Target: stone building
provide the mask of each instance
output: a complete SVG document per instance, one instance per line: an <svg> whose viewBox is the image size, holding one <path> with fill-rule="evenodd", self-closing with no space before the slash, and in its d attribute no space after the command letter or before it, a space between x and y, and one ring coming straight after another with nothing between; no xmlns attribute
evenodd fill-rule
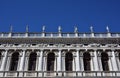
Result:
<svg viewBox="0 0 120 78"><path fill-rule="evenodd" d="M21 33L9 32L0 33L0 78L50 78L48 77L55 78L107 78L105 77L112 78L119 78L120 76L120 33L111 33L109 32L109 28L107 26L107 32L105 33L94 33L92 27L90 28L91 32L89 33L80 33L76 27L73 33L65 33L61 32L61 27L58 28L58 32L56 33L49 33L45 32L45 27L43 27L43 31L39 33L32 32L28 32L27 28L25 33Z"/></svg>

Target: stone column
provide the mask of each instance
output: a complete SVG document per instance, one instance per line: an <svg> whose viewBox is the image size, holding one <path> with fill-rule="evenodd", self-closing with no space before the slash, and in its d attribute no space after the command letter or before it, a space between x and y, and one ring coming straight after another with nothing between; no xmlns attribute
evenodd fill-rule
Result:
<svg viewBox="0 0 120 78"><path fill-rule="evenodd" d="M108 55L109 60L108 61L109 71L113 71L112 64L112 57L110 57L110 52L107 53ZM111 53L111 55L112 55L112 54Z"/></svg>
<svg viewBox="0 0 120 78"><path fill-rule="evenodd" d="M79 54L79 50L77 50L76 53L75 64L76 62L76 71L80 71L80 61Z"/></svg>
<svg viewBox="0 0 120 78"><path fill-rule="evenodd" d="M91 50L90 55L90 59L91 57L90 63L91 71L94 71L94 57L91 56L93 56L93 52Z"/></svg>
<svg viewBox="0 0 120 78"><path fill-rule="evenodd" d="M111 60L112 60L113 71L118 71L118 69L116 59L115 54L113 49L112 51L112 56Z"/></svg>
<svg viewBox="0 0 120 78"><path fill-rule="evenodd" d="M94 69L93 71L100 71L99 66L99 62L98 58L99 60L97 53L96 49L95 51L94 49L94 57L93 57ZM101 75L102 74L98 73L93 74L96 76L96 75L101 76Z"/></svg>
<svg viewBox="0 0 120 78"><path fill-rule="evenodd" d="M79 56L80 60L79 58L80 61L79 65L80 63L80 71L81 71L79 74L78 72L78 76L83 76L83 73L81 73L82 72L84 71L84 65L83 56L83 52L81 50L79 54L80 58Z"/></svg>
<svg viewBox="0 0 120 78"><path fill-rule="evenodd" d="M39 67L38 65L38 71L42 71L43 70L42 65L43 67L43 50L41 50L39 58L39 64L38 62Z"/></svg>
<svg viewBox="0 0 120 78"><path fill-rule="evenodd" d="M80 57L79 50L76 50L76 52L75 63L76 67L75 65L76 70L77 71L75 72L80 71L80 59L79 55ZM76 73L77 76L80 76L80 73Z"/></svg>
<svg viewBox="0 0 120 78"><path fill-rule="evenodd" d="M7 62L7 58L8 50L5 50L4 56L2 62L0 71L4 71L5 69L6 64Z"/></svg>
<svg viewBox="0 0 120 78"><path fill-rule="evenodd" d="M62 67L61 69L62 65L61 59L62 61L61 54L61 50L59 50L57 60L57 66L58 76L59 76L63 75L58 71L62 71Z"/></svg>
<svg viewBox="0 0 120 78"><path fill-rule="evenodd" d="M103 71L102 62L101 57L102 59L101 55L102 51L98 51L98 63L99 71Z"/></svg>
<svg viewBox="0 0 120 78"><path fill-rule="evenodd" d="M83 71L84 71L84 65L83 56L83 52L81 52L80 61L80 70Z"/></svg>
<svg viewBox="0 0 120 78"><path fill-rule="evenodd" d="M25 50L23 50L20 62L20 66L19 71L24 71L24 67L23 69L24 66L25 60Z"/></svg>
<svg viewBox="0 0 120 78"><path fill-rule="evenodd" d="M99 71L98 60L97 56L97 52L98 51L94 50L94 55L93 59L94 65L94 71Z"/></svg>
<svg viewBox="0 0 120 78"><path fill-rule="evenodd" d="M21 61L20 59L20 64L19 71L24 71L25 64L24 66L25 62L25 50L21 51L22 52ZM19 75L19 77L23 77L23 72L20 72Z"/></svg>
<svg viewBox="0 0 120 78"><path fill-rule="evenodd" d="M38 70L39 72L40 70L39 77L42 77L43 73L42 75L43 67L43 50L40 51L38 66Z"/></svg>

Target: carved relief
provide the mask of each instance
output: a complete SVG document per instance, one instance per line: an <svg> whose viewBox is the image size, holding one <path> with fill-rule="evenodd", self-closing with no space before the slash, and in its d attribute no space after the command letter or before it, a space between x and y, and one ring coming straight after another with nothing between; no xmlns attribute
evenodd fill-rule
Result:
<svg viewBox="0 0 120 78"><path fill-rule="evenodd" d="M61 53L64 58L66 53L65 51L61 51L63 52Z"/></svg>
<svg viewBox="0 0 120 78"><path fill-rule="evenodd" d="M98 57L102 56L101 55L101 52L99 50L97 53Z"/></svg>
<svg viewBox="0 0 120 78"><path fill-rule="evenodd" d="M95 44L90 44L91 47L100 47L100 44L99 44L93 43Z"/></svg>
<svg viewBox="0 0 120 78"><path fill-rule="evenodd" d="M107 44L108 47L117 47L119 45L115 44Z"/></svg>
<svg viewBox="0 0 120 78"><path fill-rule="evenodd" d="M26 51L26 56L29 57L29 56L32 51Z"/></svg>
<svg viewBox="0 0 120 78"><path fill-rule="evenodd" d="M77 54L75 53L77 52L72 52L72 53L75 58Z"/></svg>
<svg viewBox="0 0 120 78"><path fill-rule="evenodd" d="M119 52L115 51L117 52L114 52L115 56L118 57L119 56Z"/></svg>

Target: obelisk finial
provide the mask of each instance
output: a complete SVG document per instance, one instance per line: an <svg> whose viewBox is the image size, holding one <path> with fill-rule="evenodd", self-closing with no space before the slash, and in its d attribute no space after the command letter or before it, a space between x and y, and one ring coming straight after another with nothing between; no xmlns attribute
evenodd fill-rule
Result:
<svg viewBox="0 0 120 78"><path fill-rule="evenodd" d="M30 26L26 25L26 32L29 32L29 27Z"/></svg>
<svg viewBox="0 0 120 78"><path fill-rule="evenodd" d="M14 31L13 30L13 28L11 24L10 26L10 32Z"/></svg>

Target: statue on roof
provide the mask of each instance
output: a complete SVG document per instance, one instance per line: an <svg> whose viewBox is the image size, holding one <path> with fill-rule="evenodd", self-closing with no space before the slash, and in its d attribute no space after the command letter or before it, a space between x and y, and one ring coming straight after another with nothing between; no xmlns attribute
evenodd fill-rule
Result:
<svg viewBox="0 0 120 78"><path fill-rule="evenodd" d="M74 32L77 33L78 31L78 29L75 25L74 30Z"/></svg>
<svg viewBox="0 0 120 78"><path fill-rule="evenodd" d="M107 25L106 29L108 33L110 32L109 27Z"/></svg>
<svg viewBox="0 0 120 78"><path fill-rule="evenodd" d="M42 32L45 32L45 26L42 27Z"/></svg>
<svg viewBox="0 0 120 78"><path fill-rule="evenodd" d="M58 32L61 32L62 29L60 25L58 28Z"/></svg>
<svg viewBox="0 0 120 78"><path fill-rule="evenodd" d="M93 26L91 26L90 29L91 33L93 33Z"/></svg>

